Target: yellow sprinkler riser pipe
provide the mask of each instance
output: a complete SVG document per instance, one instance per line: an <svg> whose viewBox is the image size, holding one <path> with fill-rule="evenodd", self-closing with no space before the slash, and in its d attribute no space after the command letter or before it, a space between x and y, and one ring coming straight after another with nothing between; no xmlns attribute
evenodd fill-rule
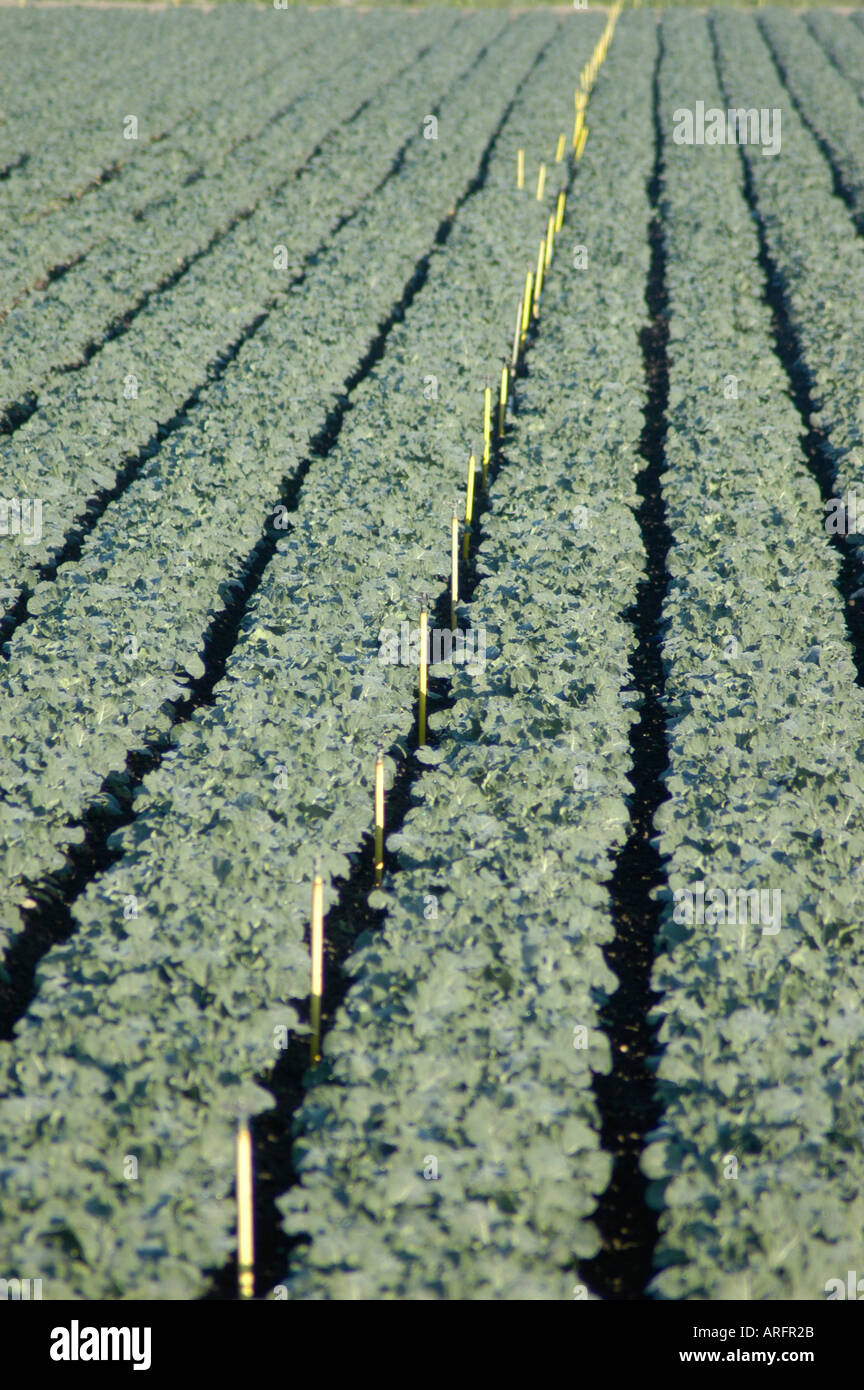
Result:
<svg viewBox="0 0 864 1390"><path fill-rule="evenodd" d="M538 252L537 268L534 289L533 314L535 318L539 316L539 305L542 289L545 260L545 236L540 241Z"/></svg>
<svg viewBox="0 0 864 1390"><path fill-rule="evenodd" d="M467 474L466 493L465 523L468 527L472 523L473 511L476 463L475 456L472 452L469 458Z"/></svg>
<svg viewBox="0 0 864 1390"><path fill-rule="evenodd" d="M241 1299L251 1299L254 1295L254 1213L251 1135L247 1119L242 1119L238 1125L236 1144L237 1259L238 1293Z"/></svg>
<svg viewBox="0 0 864 1390"><path fill-rule="evenodd" d="M533 272L529 270L526 275L526 281L523 299L522 322L520 336L521 342L525 339L530 319L532 302Z"/></svg>
<svg viewBox="0 0 864 1390"><path fill-rule="evenodd" d="M523 307L523 300L521 296L517 306L517 311L515 331L511 361L511 365L515 373L518 364L519 351L522 329Z"/></svg>
<svg viewBox="0 0 864 1390"><path fill-rule="evenodd" d="M419 681L418 704L418 746L424 746L426 742L426 728L428 673L428 623L427 612L425 604L420 613L419 638Z"/></svg>

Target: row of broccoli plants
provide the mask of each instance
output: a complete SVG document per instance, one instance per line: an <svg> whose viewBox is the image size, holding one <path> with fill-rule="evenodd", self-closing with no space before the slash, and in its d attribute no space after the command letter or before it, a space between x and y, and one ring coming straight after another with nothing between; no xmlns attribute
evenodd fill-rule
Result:
<svg viewBox="0 0 864 1390"><path fill-rule="evenodd" d="M399 865L371 901L387 909L383 928L361 939L346 967L353 979L345 1004L324 1045L324 1066L300 1113L293 1158L300 1182L280 1202L287 1234L301 1237L284 1280L291 1298L565 1299L593 1297L577 1273L578 1261L597 1254L600 1240L591 1218L613 1162L602 1149L591 1076L611 1068L609 1044L598 1025L599 1005L617 985L601 950L614 936L608 880L628 828L629 728L636 716L629 665L636 637L627 617L645 570L634 483L645 393L641 348L652 149L641 135L651 122L654 20L639 15L619 25L609 76L591 102L592 152L578 180L578 200L547 287L543 315L500 473L491 485L476 565L480 580L464 615L488 640L484 669L441 666L452 678L453 707L431 716L437 747L428 751L403 828L387 842ZM588 269L573 269L578 246L587 249Z"/></svg>
<svg viewBox="0 0 864 1390"><path fill-rule="evenodd" d="M448 140L433 146L412 132L399 168L308 270L307 275L203 399L184 428L166 440L124 492L106 510L78 557L34 590L26 620L8 643L0 720L7 754L6 795L0 807L4 898L0 922L4 939L21 926L15 902L31 902L29 883L62 865L66 847L84 839L80 818L108 776L123 774L127 754L162 738L172 723L171 703L188 694L188 683L205 675L202 651L212 621L234 602L268 522L281 534L284 502L307 463L311 440L322 437L344 391L428 252L448 210L476 178L483 154L513 90L554 32L552 21L527 19L507 28L499 44L456 83L438 112ZM368 139L377 142L374 116L387 117L387 98L369 111ZM495 101L484 90L498 70L509 78ZM413 404L422 411L425 373L418 368ZM97 802L102 810L116 809L113 786ZM374 177L376 157L371 151L365 168L366 179ZM324 196L333 195L335 170L331 164ZM376 271L367 274L370 247L375 249ZM393 97L397 114L406 93Z"/></svg>
<svg viewBox="0 0 864 1390"><path fill-rule="evenodd" d="M313 863L318 859L329 907L369 824L375 749L383 744L390 767L405 751L414 718L416 668L379 660L379 631L415 619L422 590L436 591L449 567L449 504L464 480L465 450L481 406L477 363L495 368L519 290L518 271L534 250L556 192L553 179L544 204L514 186L516 148L540 149L555 136L548 128L556 92L569 115L573 79L600 24L564 28L547 16L517 21L510 37L440 112L451 135L433 187L425 150L408 150L399 186L370 203L338 254L309 277L320 332L313 357L298 362L299 381L362 336L352 320L378 289L428 245L443 206L476 173L448 236L429 261L427 278L385 340L383 355L356 388L338 440L323 457L312 458L285 535L278 544L212 701L175 730L175 746L144 782L131 824L111 839L124 856L73 906L77 932L40 962L35 998L6 1053L3 1080L9 1098L0 1159L11 1211L2 1233L4 1267L40 1270L47 1296L196 1296L232 1247L233 1129L237 1106L260 1110L273 1099L254 1080L268 1073L288 1032L304 1032L296 1004L308 994L308 955L304 945ZM288 317L274 321L259 380L258 408L272 418L255 442L255 466L260 473L284 471L290 395L274 411L269 381L291 360ZM234 472L222 515L242 516ZM188 589L171 608L175 624L191 597ZM45 1114L63 1116L49 1130Z"/></svg>
<svg viewBox="0 0 864 1390"><path fill-rule="evenodd" d="M832 170L790 103L766 47L757 36L753 19L741 16L735 29L720 15L715 28L721 72L732 106L759 95L760 104L783 107L783 145L781 158L762 158L756 148L741 146L770 256L779 274L783 297L816 409L811 421L829 441L827 463L833 475L835 501L824 516L825 525L833 532L847 533L849 545L860 551L860 538L855 529L854 498L864 496L864 421L860 410L864 379L864 352L860 339L858 305L864 300L864 246L843 200L835 194Z"/></svg>
<svg viewBox="0 0 864 1390"><path fill-rule="evenodd" d="M808 13L806 20L808 28L824 48L836 70L860 91L860 75L864 66L864 31L845 16L818 11Z"/></svg>
<svg viewBox="0 0 864 1390"><path fill-rule="evenodd" d="M824 50L808 30L802 17L775 11L765 16L760 26L783 81L793 98L799 115L811 129L837 170L859 229L864 231L864 162L856 132L860 130L864 113L860 96L860 67L855 88L842 78ZM848 25L854 47L860 48L864 35L854 25Z"/></svg>
<svg viewBox="0 0 864 1390"><path fill-rule="evenodd" d="M143 229L137 225L148 203L160 206L172 193L175 202L185 195L187 181L200 179L206 170L219 169L222 159L239 141L262 130L280 112L290 94L300 95L304 74L310 84L327 72L325 59L328 47L335 46L338 61L341 31L332 24L312 24L286 53L281 42L258 53L256 43L245 48L243 75L214 92L211 73L190 85L179 118L169 122L167 112L155 130L144 112L138 110L132 88L122 117L116 115L116 100L98 99L103 123L109 122L116 156L108 178L92 179L87 192L69 199L53 198L38 221L20 216L5 229L0 304L3 313L29 289L56 276L56 267L75 266L106 238L123 238L121 249L130 257ZM178 77L171 58L156 45L149 48L149 62ZM347 26L343 37L357 39L361 28ZM20 172L23 181L30 163ZM92 144L92 131L84 136ZM343 58L352 51L344 46Z"/></svg>
<svg viewBox="0 0 864 1390"><path fill-rule="evenodd" d="M7 616L65 546L78 523L87 520L88 499L104 497L123 484L160 436L203 414L213 393L205 388L272 309L299 311L297 279L383 182L398 177L406 149L414 145L412 168L422 155L433 169L442 163L442 142L426 141L417 114L416 82L421 81L432 106L454 83L452 51L436 47L413 68L388 85L394 53L407 56L399 44L364 55L361 83L366 97L376 81L382 89L355 121L331 134L301 176L231 229L172 286L146 304L126 333L109 342L81 371L61 376L40 393L40 409L0 445L5 496L20 499L21 535L0 545L0 597ZM307 157L319 137L316 111L310 108L304 133L297 140L299 158ZM468 73L482 51L480 33L466 55ZM520 30L501 39L509 53L522 42ZM302 396L311 394L298 378L291 388ZM40 503L39 526L34 525L36 498ZM198 411L188 410L203 392ZM439 216L450 206L442 201Z"/></svg>
<svg viewBox="0 0 864 1390"><path fill-rule="evenodd" d="M109 16L72 12L27 16L5 13L0 18L0 73L4 95L4 120L0 129L0 168L12 165L5 180L0 228L7 236L24 223L32 224L34 238L46 235L45 215L136 159L149 143L169 132L200 103L226 86L226 73L240 46L253 66L264 63L277 40L272 27L245 15L225 13L205 21L188 13L152 17L146 13ZM122 138L126 114L138 114L139 141ZM290 22L295 40L300 38L302 26Z"/></svg>
<svg viewBox="0 0 864 1390"><path fill-rule="evenodd" d="M236 118L216 124L209 109L189 123L183 135L155 145L128 174L107 184L98 197L72 206L52 220L52 255L76 262L66 274L12 310L0 331L0 350L14 367L6 381L7 402L31 395L50 372L80 362L160 288L175 281L187 264L203 255L263 201L289 193L302 198L302 182L294 182L329 135L329 150L337 139L356 141L363 129L350 120L389 82L400 78L404 69L446 24L412 29L349 27L324 36L308 51L301 47L290 59L244 90L227 108ZM475 50L469 25L450 58ZM432 76L419 69L414 78L422 85ZM382 150L389 149L389 130L382 130ZM422 121L414 88L415 123ZM25 230L24 243L32 248L35 239ZM485 26L491 39L500 23ZM227 105L221 101L215 109L222 115Z"/></svg>
<svg viewBox="0 0 864 1390"><path fill-rule="evenodd" d="M654 1295L668 1299L817 1299L859 1259L864 1192L857 1096L863 1081L860 924L864 892L864 775L861 762L864 697L857 684L836 584L840 562L820 526L820 494L799 446L802 429L774 343L755 226L743 190L740 150L673 144L673 110L700 100L723 108L708 25L702 17L664 17L661 114L665 135L663 193L668 264L670 392L664 495L673 538L663 651L670 759L666 800L654 818L669 878L654 976L661 1052L657 1072L662 1118L642 1159L651 1203L661 1210ZM738 17L724 28L730 70L749 52ZM735 97L755 91L744 76ZM807 189L799 189L798 211L807 206Z"/></svg>
<svg viewBox="0 0 864 1390"><path fill-rule="evenodd" d="M65 239L60 258L74 260L76 246L86 253L61 277L13 308L0 328L0 351L6 364L3 407L14 418L16 402L32 400L51 374L87 362L106 340L121 334L116 352L133 351L134 343L124 331L158 291L174 285L197 260L204 275L210 274L212 252L235 242L231 235L239 221L259 225L254 212L265 203L272 223L278 208L301 206L308 189L305 179L318 162L364 148L365 121L351 119L393 82L406 82L405 65L416 59L423 43L423 31L379 32L359 54L357 30L349 29L320 42L311 53L303 51L241 96L238 126L226 151L208 134L209 111L190 124L188 141L159 143L130 173L107 184L97 197L71 206L51 222L55 238ZM260 274L269 272L272 289L274 245L258 246L258 278L252 269L248 290L234 284L223 301L206 305L224 338L227 323L236 333L238 303L248 322L260 298ZM440 82L432 60L412 74L434 102ZM402 102L412 101L415 128L421 124L416 88L406 89ZM383 125L380 152L393 158L390 127ZM479 48L468 32L464 38L468 53ZM284 242L284 232L275 227L273 236ZM307 234L322 231L313 221Z"/></svg>

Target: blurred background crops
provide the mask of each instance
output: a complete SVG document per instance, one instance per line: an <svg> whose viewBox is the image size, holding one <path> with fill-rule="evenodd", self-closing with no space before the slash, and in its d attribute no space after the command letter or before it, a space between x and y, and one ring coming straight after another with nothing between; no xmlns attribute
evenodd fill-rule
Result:
<svg viewBox="0 0 864 1390"><path fill-rule="evenodd" d="M517 0L516 4L503 0L471 0L470 5L461 0L375 0L374 4L355 4L353 0L318 0L310 6L302 0L280 0L279 8L295 8L312 9L342 7L362 10L382 8L424 9L433 8L456 8L468 10L499 8L516 12L528 9L550 9L560 12L579 8L605 11L609 5L590 4L586 6L550 4L545 0ZM274 6L266 0L92 0L98 6L141 4L155 8L168 8L180 4L195 8L208 9L217 4L243 4L268 9ZM650 4L641 5L644 9L694 8L704 11L711 9L748 9L765 8L764 0L735 0L727 4L707 5L701 0L651 0ZM803 6L798 0L771 0L770 8L789 8L799 11L821 7L844 13L863 8L864 4L837 5L831 0L811 0ZM46 0L47 4L81 5L89 0ZM12 4L33 8L29 0L0 0L0 6ZM627 8L641 8L630 4ZM38 7L42 0L35 0Z"/></svg>

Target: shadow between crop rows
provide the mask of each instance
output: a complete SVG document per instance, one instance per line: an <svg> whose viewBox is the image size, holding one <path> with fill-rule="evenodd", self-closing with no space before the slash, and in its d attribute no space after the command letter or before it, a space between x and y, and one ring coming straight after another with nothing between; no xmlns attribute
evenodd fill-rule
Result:
<svg viewBox="0 0 864 1390"><path fill-rule="evenodd" d="M662 779L669 763L663 706L665 683L660 639L663 605L669 582L667 558L672 541L662 489L669 387L667 286L661 200L664 163L659 96L659 74L664 52L660 25L653 88L655 166L647 189L653 213L649 230L650 262L646 293L649 320L641 335L647 394L639 452L646 463L635 479L640 502L636 513L646 554L646 576L639 584L637 601L627 616L636 630L637 646L631 658L632 685L640 694L640 715L630 734L633 795L630 803L631 831L616 860L610 885L616 936L603 953L620 984L601 1010L599 1022L610 1043L613 1067L608 1075L595 1074L594 1089L601 1116L601 1137L604 1149L613 1155L612 1178L599 1203L595 1220L604 1242L600 1253L580 1266L580 1274L594 1293L606 1300L641 1300L651 1276L658 1218L645 1202L647 1182L639 1166L647 1135L660 1118L650 1061L657 1048L656 1030L647 1018L656 999L650 984L661 905L651 893L667 881L659 852L652 844L655 813L667 795Z"/></svg>

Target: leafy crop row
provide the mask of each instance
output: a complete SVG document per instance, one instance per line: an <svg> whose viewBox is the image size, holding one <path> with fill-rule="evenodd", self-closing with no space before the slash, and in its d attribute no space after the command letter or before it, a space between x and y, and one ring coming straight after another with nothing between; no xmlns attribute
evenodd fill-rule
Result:
<svg viewBox="0 0 864 1390"><path fill-rule="evenodd" d="M768 13L761 24L763 32L782 74L784 84L791 93L803 117L828 152L841 177L860 230L864 231L864 157L858 136L864 117L859 91L839 78L836 68L809 32L800 16L781 13ZM864 38L855 25L847 24L854 45Z"/></svg>
<svg viewBox="0 0 864 1390"><path fill-rule="evenodd" d="M645 391L638 329L643 317L651 146L635 137L650 122L653 21L637 18L618 30L614 63L592 99L593 150L578 179L576 207L544 294L548 295L501 470L491 487L476 566L481 579L468 607L471 626L489 634L485 671L452 671L453 707L431 717L438 747L425 753L414 806L389 845L400 865L372 902L387 909L384 928L362 941L346 968L354 978L344 1009L325 1043L326 1081L309 1092L293 1152L301 1184L281 1201L287 1233L312 1238L293 1252L289 1294L309 1298L572 1298L578 1260L595 1254L600 1244L590 1216L611 1172L611 1159L600 1147L591 1073L609 1071L609 1044L598 1027L598 1005L615 984L600 949L614 937L608 885L614 854L626 837L630 725L635 716L629 662L636 638L624 612L635 602L643 565L634 476ZM581 242L589 253L590 275L573 270L572 252Z"/></svg>
<svg viewBox="0 0 864 1390"><path fill-rule="evenodd" d="M274 1060L274 1027L302 1028L292 1002L308 993L308 961L303 943L313 856L318 855L331 903L335 876L345 875L369 821L371 771L378 742L398 756L413 723L415 671L378 661L378 630L414 617L422 589L435 590L447 568L449 497L463 484L466 443L479 417L483 368L497 370L502 328L507 333L519 290L518 269L532 252L557 186L550 176L545 205L514 189L515 148L537 149L549 142L549 93L559 91L569 114L573 80L601 26L595 19L566 30L544 17L516 21L487 61L488 80L466 79L440 111L453 133L432 177L425 148L408 148L397 185L383 189L303 282L319 335L301 337L289 316L274 316L249 359L267 385L250 394L244 409L257 470L275 477L286 468L284 424L291 392L282 394L278 432L268 420L270 381L292 367L301 381L363 341L376 320L375 293L403 278L460 188L469 193L404 316L389 332L381 359L356 387L338 441L322 458L312 457L287 532L267 568L213 703L176 729L176 748L145 781L131 825L115 838L126 854L78 901L74 940L50 952L39 968L38 990L6 1061L7 1099L0 1165L14 1209L4 1228L4 1267L42 1270L51 1296L189 1296L204 1287L204 1272L230 1250L232 1124L238 1102L257 1109L271 1100L254 1082ZM140 1156L138 1182L122 1179L124 1153ZM192 586L172 598L171 620L180 624ZM236 472L223 508L237 522ZM213 470L231 467L231 453L211 448ZM422 394L429 375L441 384L437 399ZM222 436L215 394L207 405ZM296 360L302 341L312 343L309 358ZM202 472L202 489L215 496L215 484Z"/></svg>
<svg viewBox="0 0 864 1390"><path fill-rule="evenodd" d="M664 654L670 744L669 797L655 817L670 890L655 973L662 1052L657 1073L663 1118L642 1160L662 1230L654 1291L663 1298L820 1299L827 1280L853 1267L864 1210L859 1116L855 1099L862 1083L861 857L864 850L864 780L861 733L864 698L857 684L836 587L839 562L822 529L819 491L800 450L801 423L774 347L753 219L743 193L741 152L733 147L689 148L669 141L673 108L698 100L723 107L706 22L677 16L665 19L660 114L666 134L664 187L670 304L670 401L664 493L673 537ZM701 885L706 893L758 889L782 894L779 922L727 913L688 922L681 893ZM717 20L725 69L737 76L733 104L781 101L747 70L741 25ZM784 124L782 166L794 165L800 133ZM800 185L795 199L799 217L808 204ZM754 163L780 165L754 151Z"/></svg>
<svg viewBox="0 0 864 1390"><path fill-rule="evenodd" d="M820 13L807 16L808 28L823 46L835 68L849 81L859 88L861 73L864 68L864 31L848 17L830 13L824 14Z"/></svg>
<svg viewBox="0 0 864 1390"><path fill-rule="evenodd" d="M281 495L306 464L312 439L322 434L345 386L431 246L447 210L470 182L508 96L486 102L463 127L458 124L474 84L500 68L518 80L552 31L536 20L509 26L487 56L458 82L441 115L452 131L441 154L412 129L396 176L382 180L376 194L309 267L303 280L242 350L232 368L210 389L185 426L163 443L123 494L108 508L75 563L61 567L55 581L38 586L29 604L29 617L10 641L0 725L7 740L6 798L0 806L4 879L23 900L33 879L61 867L64 847L84 838L77 821L109 775L122 775L128 752L160 741L172 723L171 707L205 671L201 655L208 626L233 598ZM343 195L352 176L365 187L388 157L373 154L361 165L336 158L321 169L321 199L338 200L334 179L338 172ZM406 93L400 87L375 106L374 116L385 117L389 106L407 122ZM7 892L0 921L7 934L16 930L15 898ZM102 810L115 811L119 788L113 784L98 801ZM343 293L344 281L362 267L349 303ZM422 403L424 371L418 369L412 401ZM376 248L376 274L365 273L371 248ZM99 359L102 372L113 343ZM398 217L401 235L391 236Z"/></svg>
<svg viewBox="0 0 864 1390"><path fill-rule="evenodd" d="M783 106L783 150L781 159L754 158L749 147L742 147L767 243L782 280L784 294L816 406L811 422L828 438L836 497L864 496L864 418L860 407L864 390L864 356L858 307L864 298L864 243L855 228L846 205L835 193L831 169L789 103L767 51L752 29L753 21L742 17L734 33L721 15L717 23L721 68L734 105L748 93L760 92L760 103ZM861 553L860 535L849 534L849 544Z"/></svg>

